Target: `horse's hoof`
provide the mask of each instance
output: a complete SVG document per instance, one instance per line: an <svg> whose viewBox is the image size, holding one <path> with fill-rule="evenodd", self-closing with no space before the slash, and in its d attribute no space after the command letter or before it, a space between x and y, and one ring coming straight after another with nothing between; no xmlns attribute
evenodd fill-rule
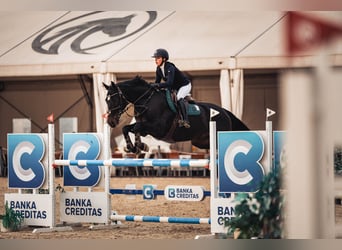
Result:
<svg viewBox="0 0 342 250"><path fill-rule="evenodd" d="M138 148L142 151L147 152L149 151L149 147L148 146L146 143L141 143L135 146Z"/></svg>
<svg viewBox="0 0 342 250"><path fill-rule="evenodd" d="M134 147L131 152L135 154L140 154L141 150L137 147Z"/></svg>
<svg viewBox="0 0 342 250"><path fill-rule="evenodd" d="M138 154L142 151L137 147L124 147L124 151L127 153L131 153Z"/></svg>
<svg viewBox="0 0 342 250"><path fill-rule="evenodd" d="M143 146L142 151L148 152L149 150L149 146L147 144L143 143Z"/></svg>
<svg viewBox="0 0 342 250"><path fill-rule="evenodd" d="M133 152L133 151L135 147L134 146L130 144L131 145L127 144L124 148L124 151L127 153Z"/></svg>

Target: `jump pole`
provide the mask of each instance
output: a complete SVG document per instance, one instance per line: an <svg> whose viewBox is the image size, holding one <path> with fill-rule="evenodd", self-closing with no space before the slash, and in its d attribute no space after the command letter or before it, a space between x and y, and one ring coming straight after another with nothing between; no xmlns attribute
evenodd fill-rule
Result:
<svg viewBox="0 0 342 250"><path fill-rule="evenodd" d="M151 158L143 159L121 158L109 158L109 160L55 160L54 165L57 166L85 166L89 167L94 166L103 166L126 167L152 167L156 166L163 167L171 167L175 166L180 167L203 167L208 168L209 164L209 159L157 159Z"/></svg>
<svg viewBox="0 0 342 250"><path fill-rule="evenodd" d="M147 222L162 223L193 224L209 224L211 223L210 218L199 218L179 217L173 217L153 216L146 216L126 215L111 215L111 220L116 221L121 221L142 222Z"/></svg>
<svg viewBox="0 0 342 250"><path fill-rule="evenodd" d="M112 194L123 195L143 195L144 190L142 189L122 189L118 188L120 189L110 189L110 193ZM160 195L165 195L165 190L159 190L155 189L154 188L153 193L155 196ZM208 197L211 195L211 191L204 191L204 197Z"/></svg>

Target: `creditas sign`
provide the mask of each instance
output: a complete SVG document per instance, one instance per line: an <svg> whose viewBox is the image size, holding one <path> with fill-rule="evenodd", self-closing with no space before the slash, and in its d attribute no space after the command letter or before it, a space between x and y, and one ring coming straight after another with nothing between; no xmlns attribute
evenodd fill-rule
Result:
<svg viewBox="0 0 342 250"><path fill-rule="evenodd" d="M37 195L29 194L24 194L12 193L10 194L5 194L5 203L7 202L9 207L15 211L15 212L20 214L24 219L23 225L46 226L52 226L53 222L53 202L49 194L41 194Z"/></svg>
<svg viewBox="0 0 342 250"><path fill-rule="evenodd" d="M168 200L177 201L199 201L203 200L204 196L204 188L200 186L181 186L167 185L164 191L165 198Z"/></svg>
<svg viewBox="0 0 342 250"><path fill-rule="evenodd" d="M245 131L241 132L236 131L232 132L218 132L218 168L217 172L218 178L218 193L222 194L240 192L256 192L259 188L260 183L264 176L274 168L280 167L286 161L286 142L285 138L286 132L282 131L274 131L271 137L273 140L273 145L268 145L269 139L266 131ZM235 204L233 198L228 198L216 197L212 190L211 201L211 233L226 233L225 222L231 220L235 215ZM269 156L267 152L273 153L273 163L267 160ZM267 150L267 146L274 148L271 152Z"/></svg>
<svg viewBox="0 0 342 250"><path fill-rule="evenodd" d="M69 222L102 223L107 223L105 215L108 214L108 204L107 202L108 198L106 193L100 192L66 192L60 194L60 215L61 221Z"/></svg>
<svg viewBox="0 0 342 250"><path fill-rule="evenodd" d="M13 188L30 189L47 188L48 170L47 144L48 138L47 134L8 134L8 187ZM48 226L53 226L53 202L49 194L31 194L11 193L9 194L5 194L5 204L7 203L9 207L24 218L23 225Z"/></svg>

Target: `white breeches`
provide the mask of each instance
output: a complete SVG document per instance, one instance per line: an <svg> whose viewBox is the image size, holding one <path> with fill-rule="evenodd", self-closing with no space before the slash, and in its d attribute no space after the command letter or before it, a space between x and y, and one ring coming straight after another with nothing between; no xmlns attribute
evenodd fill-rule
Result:
<svg viewBox="0 0 342 250"><path fill-rule="evenodd" d="M192 88L191 81L190 83L180 88L177 93L177 100L181 100L179 99L184 98L189 95L190 95L191 89Z"/></svg>

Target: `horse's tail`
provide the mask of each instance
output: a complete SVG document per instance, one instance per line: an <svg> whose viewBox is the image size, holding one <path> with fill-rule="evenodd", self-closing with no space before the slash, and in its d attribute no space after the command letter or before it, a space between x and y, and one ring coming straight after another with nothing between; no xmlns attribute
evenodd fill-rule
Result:
<svg viewBox="0 0 342 250"><path fill-rule="evenodd" d="M250 130L243 121L238 118L231 112L223 108L222 109L222 110L227 117L227 119L231 119L232 131L246 131Z"/></svg>
<svg viewBox="0 0 342 250"><path fill-rule="evenodd" d="M195 102L200 105L205 112L206 114L207 119L210 119L210 108L214 109L219 112L219 115L218 115L212 119L217 121L217 129L221 131L225 130L228 131L246 131L250 130L245 124L232 113L229 111L223 108L211 103L199 102Z"/></svg>

